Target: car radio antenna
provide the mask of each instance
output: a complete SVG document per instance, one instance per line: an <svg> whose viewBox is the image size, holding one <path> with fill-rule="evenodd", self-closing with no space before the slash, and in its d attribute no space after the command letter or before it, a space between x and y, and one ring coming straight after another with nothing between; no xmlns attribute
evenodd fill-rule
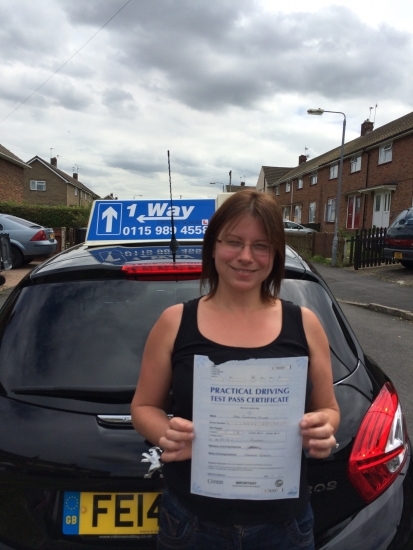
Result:
<svg viewBox="0 0 413 550"><path fill-rule="evenodd" d="M179 244L177 240L175 235L175 231L173 213L172 190L171 176L170 159L170 153L168 149L167 153L168 157L169 184L170 190L170 201L171 223L171 227L172 235L170 243L170 249L172 253L173 261L175 264L176 257L176 253L179 247Z"/></svg>

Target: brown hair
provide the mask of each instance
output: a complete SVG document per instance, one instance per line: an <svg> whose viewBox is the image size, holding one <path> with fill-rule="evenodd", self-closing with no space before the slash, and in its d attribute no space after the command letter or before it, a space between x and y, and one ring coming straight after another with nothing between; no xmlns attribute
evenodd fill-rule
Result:
<svg viewBox="0 0 413 550"><path fill-rule="evenodd" d="M217 290L219 278L215 265L213 254L215 242L224 229L225 233L232 228L243 216L248 214L261 221L268 239L274 251L274 258L272 270L266 280L262 283L261 292L261 297L265 302L277 297L284 274L285 254L285 235L282 215L274 196L251 190L244 190L233 194L218 208L211 218L204 236L202 258L201 288L209 286L209 297L213 296Z"/></svg>

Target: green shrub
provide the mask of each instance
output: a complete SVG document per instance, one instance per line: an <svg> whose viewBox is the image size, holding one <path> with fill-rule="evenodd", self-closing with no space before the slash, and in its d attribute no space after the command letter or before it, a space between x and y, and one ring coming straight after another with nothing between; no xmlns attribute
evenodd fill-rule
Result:
<svg viewBox="0 0 413 550"><path fill-rule="evenodd" d="M88 223L91 207L78 207L56 206L45 206L24 204L9 202L0 202L0 212L6 214L10 214L33 222L46 227L56 228L60 227L75 228L86 227Z"/></svg>

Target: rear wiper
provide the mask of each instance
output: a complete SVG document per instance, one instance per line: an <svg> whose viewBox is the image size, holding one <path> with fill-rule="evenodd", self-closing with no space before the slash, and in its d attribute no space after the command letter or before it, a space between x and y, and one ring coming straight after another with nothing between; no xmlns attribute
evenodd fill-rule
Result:
<svg viewBox="0 0 413 550"><path fill-rule="evenodd" d="M129 386L72 386L62 387L40 386L21 386L12 388L11 392L20 395L44 396L51 397L58 397L70 399L79 399L92 402L117 403L130 403L134 394L136 387L128 385Z"/></svg>

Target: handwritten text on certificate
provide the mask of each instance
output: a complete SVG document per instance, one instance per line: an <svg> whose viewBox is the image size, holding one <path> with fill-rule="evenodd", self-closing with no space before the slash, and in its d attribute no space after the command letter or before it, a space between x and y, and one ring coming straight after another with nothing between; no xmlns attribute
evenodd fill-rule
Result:
<svg viewBox="0 0 413 550"><path fill-rule="evenodd" d="M255 359L244 361L230 361L217 366L205 356L194 356L194 371L193 419L195 430L192 455L191 493L217 498L263 500L290 498L297 498L299 494L302 441L299 425L304 413L308 357L297 357L278 359Z"/></svg>

